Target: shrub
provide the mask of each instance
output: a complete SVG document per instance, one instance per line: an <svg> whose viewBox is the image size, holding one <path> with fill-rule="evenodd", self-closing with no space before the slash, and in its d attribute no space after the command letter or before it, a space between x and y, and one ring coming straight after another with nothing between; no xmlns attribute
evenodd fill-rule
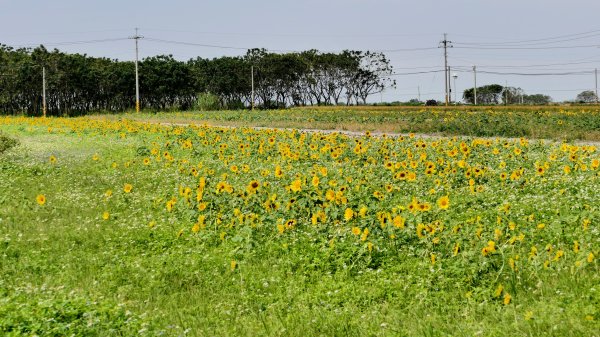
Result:
<svg viewBox="0 0 600 337"><path fill-rule="evenodd" d="M15 139L9 137L0 133L0 154L17 145L19 142Z"/></svg>
<svg viewBox="0 0 600 337"><path fill-rule="evenodd" d="M219 110L221 107L220 101L218 96L210 93L202 93L198 94L195 106L195 109L202 111L210 111Z"/></svg>

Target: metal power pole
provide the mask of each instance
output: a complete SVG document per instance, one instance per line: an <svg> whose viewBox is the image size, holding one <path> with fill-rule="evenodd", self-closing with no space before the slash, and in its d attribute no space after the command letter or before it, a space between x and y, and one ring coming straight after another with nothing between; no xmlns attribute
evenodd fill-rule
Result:
<svg viewBox="0 0 600 337"><path fill-rule="evenodd" d="M254 85L254 73L253 66L251 66L251 85L252 91L251 106L252 112L254 109L255 100Z"/></svg>
<svg viewBox="0 0 600 337"><path fill-rule="evenodd" d="M418 101L420 102L421 101L421 97L420 86L418 86L417 90L418 88Z"/></svg>
<svg viewBox="0 0 600 337"><path fill-rule="evenodd" d="M135 35L129 38L135 40L135 68L136 100L136 112L140 113L140 105L139 86L139 82L138 61L138 40L144 37L138 34L138 28L135 28Z"/></svg>
<svg viewBox="0 0 600 337"><path fill-rule="evenodd" d="M476 67L474 64L473 68L474 76L474 105L477 105L477 78Z"/></svg>
<svg viewBox="0 0 600 337"><path fill-rule="evenodd" d="M448 34L444 33L444 40L440 42L441 46L440 47L444 48L444 58L445 80L445 105L448 106L450 97L449 96L449 83L449 74L448 59L447 61L448 56L447 49L448 47L452 47L451 43L452 42L447 40L447 35Z"/></svg>
<svg viewBox="0 0 600 337"><path fill-rule="evenodd" d="M44 119L46 116L47 111L46 98L46 82L45 67L43 67L42 70L43 71L42 78L43 82L42 89L42 97L43 101L42 102L43 106L43 110L42 110Z"/></svg>

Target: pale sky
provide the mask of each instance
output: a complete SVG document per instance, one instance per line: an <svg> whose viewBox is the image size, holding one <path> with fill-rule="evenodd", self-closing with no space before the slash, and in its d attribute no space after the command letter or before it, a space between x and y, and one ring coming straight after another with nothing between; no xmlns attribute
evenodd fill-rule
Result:
<svg viewBox="0 0 600 337"><path fill-rule="evenodd" d="M58 45L52 43L124 38L133 35L135 26L146 39L140 41L140 57L169 53L178 59L245 54L243 49L204 47L197 44L241 48L261 47L277 51L317 49L324 51L340 51L344 49L385 51L398 74L443 70L443 51L437 47L445 32L454 45L449 51L449 65L458 69L456 82L459 92L473 85L473 73L465 71L474 65L478 67L477 85L493 83L521 87L529 94L540 93L550 95L557 101L574 98L580 91L594 89L595 81L593 70L600 67L600 0L509 0L499 1L477 0L425 0L403 1L381 0L329 0L177 1L104 0L100 1L65 0L43 1L19 0L0 0L0 43L15 46L45 44L50 49L128 60L134 59L134 43L130 40ZM422 100L431 98L443 100L444 83L443 72L395 76L397 88L372 97L371 102L416 99L419 86ZM536 76L521 76L506 74L486 74L485 71L502 73L551 74L577 73L568 75ZM150 38L196 44L188 45L151 41ZM405 49L433 48L420 50Z"/></svg>

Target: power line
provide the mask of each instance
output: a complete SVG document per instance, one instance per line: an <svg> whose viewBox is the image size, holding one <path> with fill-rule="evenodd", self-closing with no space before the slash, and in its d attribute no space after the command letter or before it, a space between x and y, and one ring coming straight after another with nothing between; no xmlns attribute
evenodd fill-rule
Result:
<svg viewBox="0 0 600 337"><path fill-rule="evenodd" d="M257 48L231 46L219 45L207 44L190 42L169 40L154 38L146 38L147 41L164 43L181 45L201 47L212 48L226 49L239 50L246 50L255 49ZM419 48L413 48L393 49L373 50L373 52L391 53L398 52L408 52L430 50L438 49L434 47L421 47ZM296 53L302 51L294 50L283 50L264 48L268 51L290 53Z"/></svg>
<svg viewBox="0 0 600 337"><path fill-rule="evenodd" d="M489 65L481 64L473 60L469 60L453 57L453 59L468 62L469 65L456 65L453 67L460 68L472 68L471 64L477 64L477 67L482 68L487 68L491 69L500 68L526 68L549 67L558 66L573 65L592 64L600 62L600 60L580 62L553 63L543 64L517 65ZM435 66L425 66L403 67L398 67L394 66L394 69L399 70L405 70L428 69L435 69L439 68L439 65ZM577 70L575 69L565 69L568 70Z"/></svg>
<svg viewBox="0 0 600 337"><path fill-rule="evenodd" d="M578 65L585 64L596 63L600 62L600 60L596 60L598 61L575 62L558 63L542 64L520 65L478 65L479 67L488 68L526 68L547 67L557 66L570 65ZM473 63L475 63L471 61L458 58L454 58L460 60L467 62Z"/></svg>
<svg viewBox="0 0 600 337"><path fill-rule="evenodd" d="M204 44L188 42L180 41L167 40L154 38L146 38L146 41L163 43L181 45L212 48L227 49L242 50L246 50L253 49L255 48L240 47L226 46L220 45Z"/></svg>
<svg viewBox="0 0 600 337"><path fill-rule="evenodd" d="M319 37L328 37L341 38L345 37L352 38L392 37L412 37L435 36L438 34L364 34L360 33L354 34L329 34L317 33L313 34L275 33L259 33L237 32L226 32L204 31L177 30L175 29L166 29L144 28L145 31L167 32L184 33L203 35L232 36L248 36L271 37L308 37L312 38Z"/></svg>
<svg viewBox="0 0 600 337"><path fill-rule="evenodd" d="M493 43L489 44L520 44L534 42L553 40L585 35L600 33L600 30L592 30L586 32L570 34L563 35L552 37L533 39L522 40L514 41L508 41ZM468 35L454 34L456 36L472 37L479 38L489 39L492 37L481 37Z"/></svg>
<svg viewBox="0 0 600 337"><path fill-rule="evenodd" d="M523 71L530 72L553 73L572 72L589 71L593 68L589 67L567 68L528 68L530 67L524 68L519 68L501 67L499 68L497 67L477 66L482 69L486 69L490 71L508 71L508 72L512 71L519 72ZM455 66L455 68L466 70L472 69L472 66L468 66Z"/></svg>
<svg viewBox="0 0 600 337"><path fill-rule="evenodd" d="M109 38L105 39L87 40L76 41L62 42L48 43L30 44L13 46L13 48L28 48L42 46L65 46L74 45L89 44L110 42L126 40L129 38Z"/></svg>
<svg viewBox="0 0 600 337"><path fill-rule="evenodd" d="M410 52L415 51L434 50L438 48L436 47L423 47L419 48L411 48L399 49L379 50L374 50L374 52L384 52L382 53L388 52L386 53L393 52Z"/></svg>
<svg viewBox="0 0 600 337"><path fill-rule="evenodd" d="M503 72L483 71L479 71L478 69L478 73L490 74L497 75L503 75L526 76L559 76L582 75L587 75L595 73L593 70L589 71L570 72L554 73L527 73L507 72ZM463 72L472 72L470 71L460 69L456 71Z"/></svg>
<svg viewBox="0 0 600 337"><path fill-rule="evenodd" d="M600 43L592 45L585 45L563 46L539 47L480 47L458 46L454 48L464 49L487 50L541 50L564 49L571 49L592 48L596 48L600 47Z"/></svg>
<svg viewBox="0 0 600 337"><path fill-rule="evenodd" d="M389 75L391 76L396 76L413 75L422 74L437 73L446 71L442 69L440 70L425 71L415 72L396 73L393 73Z"/></svg>
<svg viewBox="0 0 600 337"><path fill-rule="evenodd" d="M562 42L569 42L579 40L586 39L598 36L600 36L600 33L596 34L585 36L573 38L541 42L530 42L498 43L487 43L465 42L454 42L458 45L464 45L485 46L520 46L525 44L530 46L533 45L543 45L554 44Z"/></svg>
<svg viewBox="0 0 600 337"><path fill-rule="evenodd" d="M27 36L48 36L69 35L92 34L97 33L118 32L122 32L129 31L129 29L106 29L104 30L82 31L60 32L55 32L53 33L49 32L45 32L41 34L39 33L24 33L7 35L3 35L3 38L7 38Z"/></svg>
<svg viewBox="0 0 600 337"><path fill-rule="evenodd" d="M438 65L434 66L423 66L405 67L398 67L394 66L394 69L407 70L425 69L438 69L441 67Z"/></svg>

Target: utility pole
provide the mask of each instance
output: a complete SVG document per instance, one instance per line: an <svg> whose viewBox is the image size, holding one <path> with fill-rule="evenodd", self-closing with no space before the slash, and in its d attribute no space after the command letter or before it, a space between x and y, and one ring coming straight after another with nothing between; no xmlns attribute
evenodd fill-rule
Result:
<svg viewBox="0 0 600 337"><path fill-rule="evenodd" d="M447 61L448 56L447 49L448 47L452 48L452 47L451 43L453 42L447 40L447 35L448 34L444 33L444 40L440 42L441 46L439 46L444 48L444 58L445 80L445 105L448 106L449 102L449 74L448 59Z"/></svg>
<svg viewBox="0 0 600 337"><path fill-rule="evenodd" d="M452 102L452 87L450 77L451 72L451 68L449 65L447 68L447 74L448 92L448 100L451 105Z"/></svg>
<svg viewBox="0 0 600 337"><path fill-rule="evenodd" d="M504 100L505 102L504 106L508 105L508 85L506 80L505 83L505 89L504 87L505 94L505 98Z"/></svg>
<svg viewBox="0 0 600 337"><path fill-rule="evenodd" d="M456 80L458 76L455 72L452 76L454 80L454 98L455 104L458 103L457 94L458 90L457 89Z"/></svg>
<svg viewBox="0 0 600 337"><path fill-rule="evenodd" d="M477 78L476 67L477 66L473 65L474 79L474 105L477 105Z"/></svg>
<svg viewBox="0 0 600 337"><path fill-rule="evenodd" d="M43 72L42 77L43 82L42 89L43 92L42 93L43 103L42 101L43 107L43 116L45 119L47 111L46 98L46 82L45 67L42 68Z"/></svg>
<svg viewBox="0 0 600 337"><path fill-rule="evenodd" d="M599 103L598 90L598 70L596 67L594 71L595 77L595 95L596 95L595 99L595 103L597 104Z"/></svg>
<svg viewBox="0 0 600 337"><path fill-rule="evenodd" d="M418 88L418 101L420 102L421 101L421 97L420 86L418 86L417 90Z"/></svg>
<svg viewBox="0 0 600 337"><path fill-rule="evenodd" d="M255 96L254 91L254 69L252 65L251 67L251 92L252 90L251 99L251 110L254 111Z"/></svg>
<svg viewBox="0 0 600 337"><path fill-rule="evenodd" d="M139 87L139 82L138 61L138 40L144 37L138 34L138 28L135 28L135 35L129 38L135 40L135 71L136 93L136 112L139 113L140 111L140 106Z"/></svg>

